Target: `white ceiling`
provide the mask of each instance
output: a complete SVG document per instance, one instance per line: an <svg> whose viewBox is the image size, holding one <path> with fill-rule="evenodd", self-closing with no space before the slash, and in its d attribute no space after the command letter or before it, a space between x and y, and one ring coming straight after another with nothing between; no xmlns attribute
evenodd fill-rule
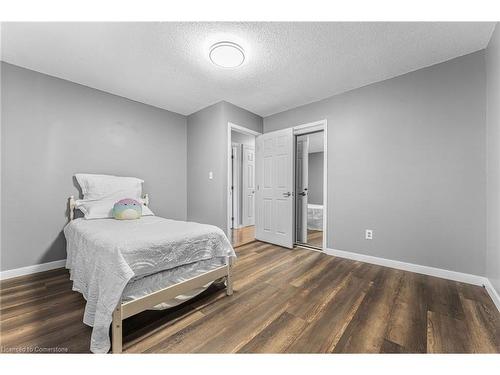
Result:
<svg viewBox="0 0 500 375"><path fill-rule="evenodd" d="M14 64L186 115L221 100L225 100L260 115L265 116L424 67L485 48L493 31L494 23L268 23L223 23L219 22L163 23L2 23L2 60ZM231 70L217 68L208 60L208 49L212 43L228 39L243 46L247 54L244 66Z"/></svg>

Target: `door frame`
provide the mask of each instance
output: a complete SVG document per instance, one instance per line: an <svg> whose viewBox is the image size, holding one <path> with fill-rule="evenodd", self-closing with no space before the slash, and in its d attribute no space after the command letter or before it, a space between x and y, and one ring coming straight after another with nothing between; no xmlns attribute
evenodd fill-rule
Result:
<svg viewBox="0 0 500 375"><path fill-rule="evenodd" d="M293 127L294 138L299 135L307 134L312 132L323 131L324 137L324 149L323 172L323 244L322 249L324 252L327 248L328 240L327 222L328 200L328 176L327 172L328 168L328 146L327 119L321 120L309 123L303 124ZM295 160L296 156L295 141L294 139L294 183L296 182L295 169ZM295 230L295 224L294 227L294 243L296 243ZM298 246L303 246L303 244L298 244ZM296 202L296 193L295 195L295 200ZM296 204L294 201L294 207Z"/></svg>
<svg viewBox="0 0 500 375"><path fill-rule="evenodd" d="M240 221L241 213L241 204L240 199L235 200L235 196L239 198L240 193L241 185L241 148L241 144L232 141L231 148L231 154L234 158L231 159L231 166L230 171L231 175L230 182L230 186L233 186L233 189L229 188L229 192L231 196L231 206L230 229L232 224L232 228L240 228L242 223ZM236 147L236 156L232 153Z"/></svg>
<svg viewBox="0 0 500 375"><path fill-rule="evenodd" d="M309 139L302 143L302 155L299 155L299 139L300 135L293 134L294 149L294 193L294 227L295 231L294 236L294 243L300 243L302 244L307 243L307 205L306 207L305 214L302 206L304 202L302 201L300 205L298 200L302 200L305 198L299 196L300 193L298 181L301 180L303 186L305 181L301 178L304 176L304 170L307 169L307 175L308 171L309 147L308 149ZM302 159L302 167L299 174L298 163L298 159ZM298 241L299 236L303 238L301 232L305 232L305 241ZM301 209L302 217L298 217L299 208ZM306 159L307 163L304 162L304 157L307 153ZM304 150L305 142L307 145L307 150ZM309 186L308 176L306 182ZM299 222L301 231L298 230ZM305 226L303 225L305 221ZM307 197L306 201L308 201Z"/></svg>
<svg viewBox="0 0 500 375"><path fill-rule="evenodd" d="M226 148L227 170L226 193L227 210L226 221L226 227L228 238L232 240L231 222L232 212L232 198L230 192L231 182L231 166L232 162L231 158L232 148L232 141L231 132L234 131L244 134L249 135L256 137L262 133L253 130L233 123L228 121L227 128Z"/></svg>

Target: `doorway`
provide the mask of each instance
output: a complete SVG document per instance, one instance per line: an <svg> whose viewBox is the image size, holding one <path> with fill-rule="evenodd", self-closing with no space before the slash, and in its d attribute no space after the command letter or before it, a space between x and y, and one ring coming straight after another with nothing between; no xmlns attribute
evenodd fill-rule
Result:
<svg viewBox="0 0 500 375"><path fill-rule="evenodd" d="M230 146L229 154L228 175L228 184L229 188L228 199L228 231L231 242L234 247L240 246L255 241L255 198L256 194L255 179L255 153L256 135L259 134L248 129L229 123L228 130L228 142Z"/></svg>
<svg viewBox="0 0 500 375"><path fill-rule="evenodd" d="M291 249L297 246L303 246L316 250L325 250L327 245L327 192L327 119L315 122L265 133L256 137L256 239ZM315 164L309 165L309 159ZM315 163L318 158L321 163Z"/></svg>
<svg viewBox="0 0 500 375"><path fill-rule="evenodd" d="M295 242L300 245L305 245L320 250L324 248L323 240L324 194L324 162L325 156L324 151L324 130L301 134L295 136L295 189L296 193L295 206Z"/></svg>

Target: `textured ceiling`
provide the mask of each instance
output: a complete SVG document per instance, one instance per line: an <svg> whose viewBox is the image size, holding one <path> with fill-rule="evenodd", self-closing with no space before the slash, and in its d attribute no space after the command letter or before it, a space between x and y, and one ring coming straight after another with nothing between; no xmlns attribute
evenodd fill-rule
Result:
<svg viewBox="0 0 500 375"><path fill-rule="evenodd" d="M218 101L225 100L260 115L265 116L453 58L485 48L494 27L492 23L236 23L2 23L2 60L14 64L186 115ZM210 44L223 40L235 41L246 50L247 57L243 66L232 70L221 69L211 64L207 57Z"/></svg>

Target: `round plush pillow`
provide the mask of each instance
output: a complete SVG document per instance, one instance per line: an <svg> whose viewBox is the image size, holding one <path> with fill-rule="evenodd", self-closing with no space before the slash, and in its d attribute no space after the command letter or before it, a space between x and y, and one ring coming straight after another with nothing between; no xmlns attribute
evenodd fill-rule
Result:
<svg viewBox="0 0 500 375"><path fill-rule="evenodd" d="M122 220L126 220L139 219L142 215L142 204L134 199L122 199L114 204L113 211L113 215L115 219Z"/></svg>

